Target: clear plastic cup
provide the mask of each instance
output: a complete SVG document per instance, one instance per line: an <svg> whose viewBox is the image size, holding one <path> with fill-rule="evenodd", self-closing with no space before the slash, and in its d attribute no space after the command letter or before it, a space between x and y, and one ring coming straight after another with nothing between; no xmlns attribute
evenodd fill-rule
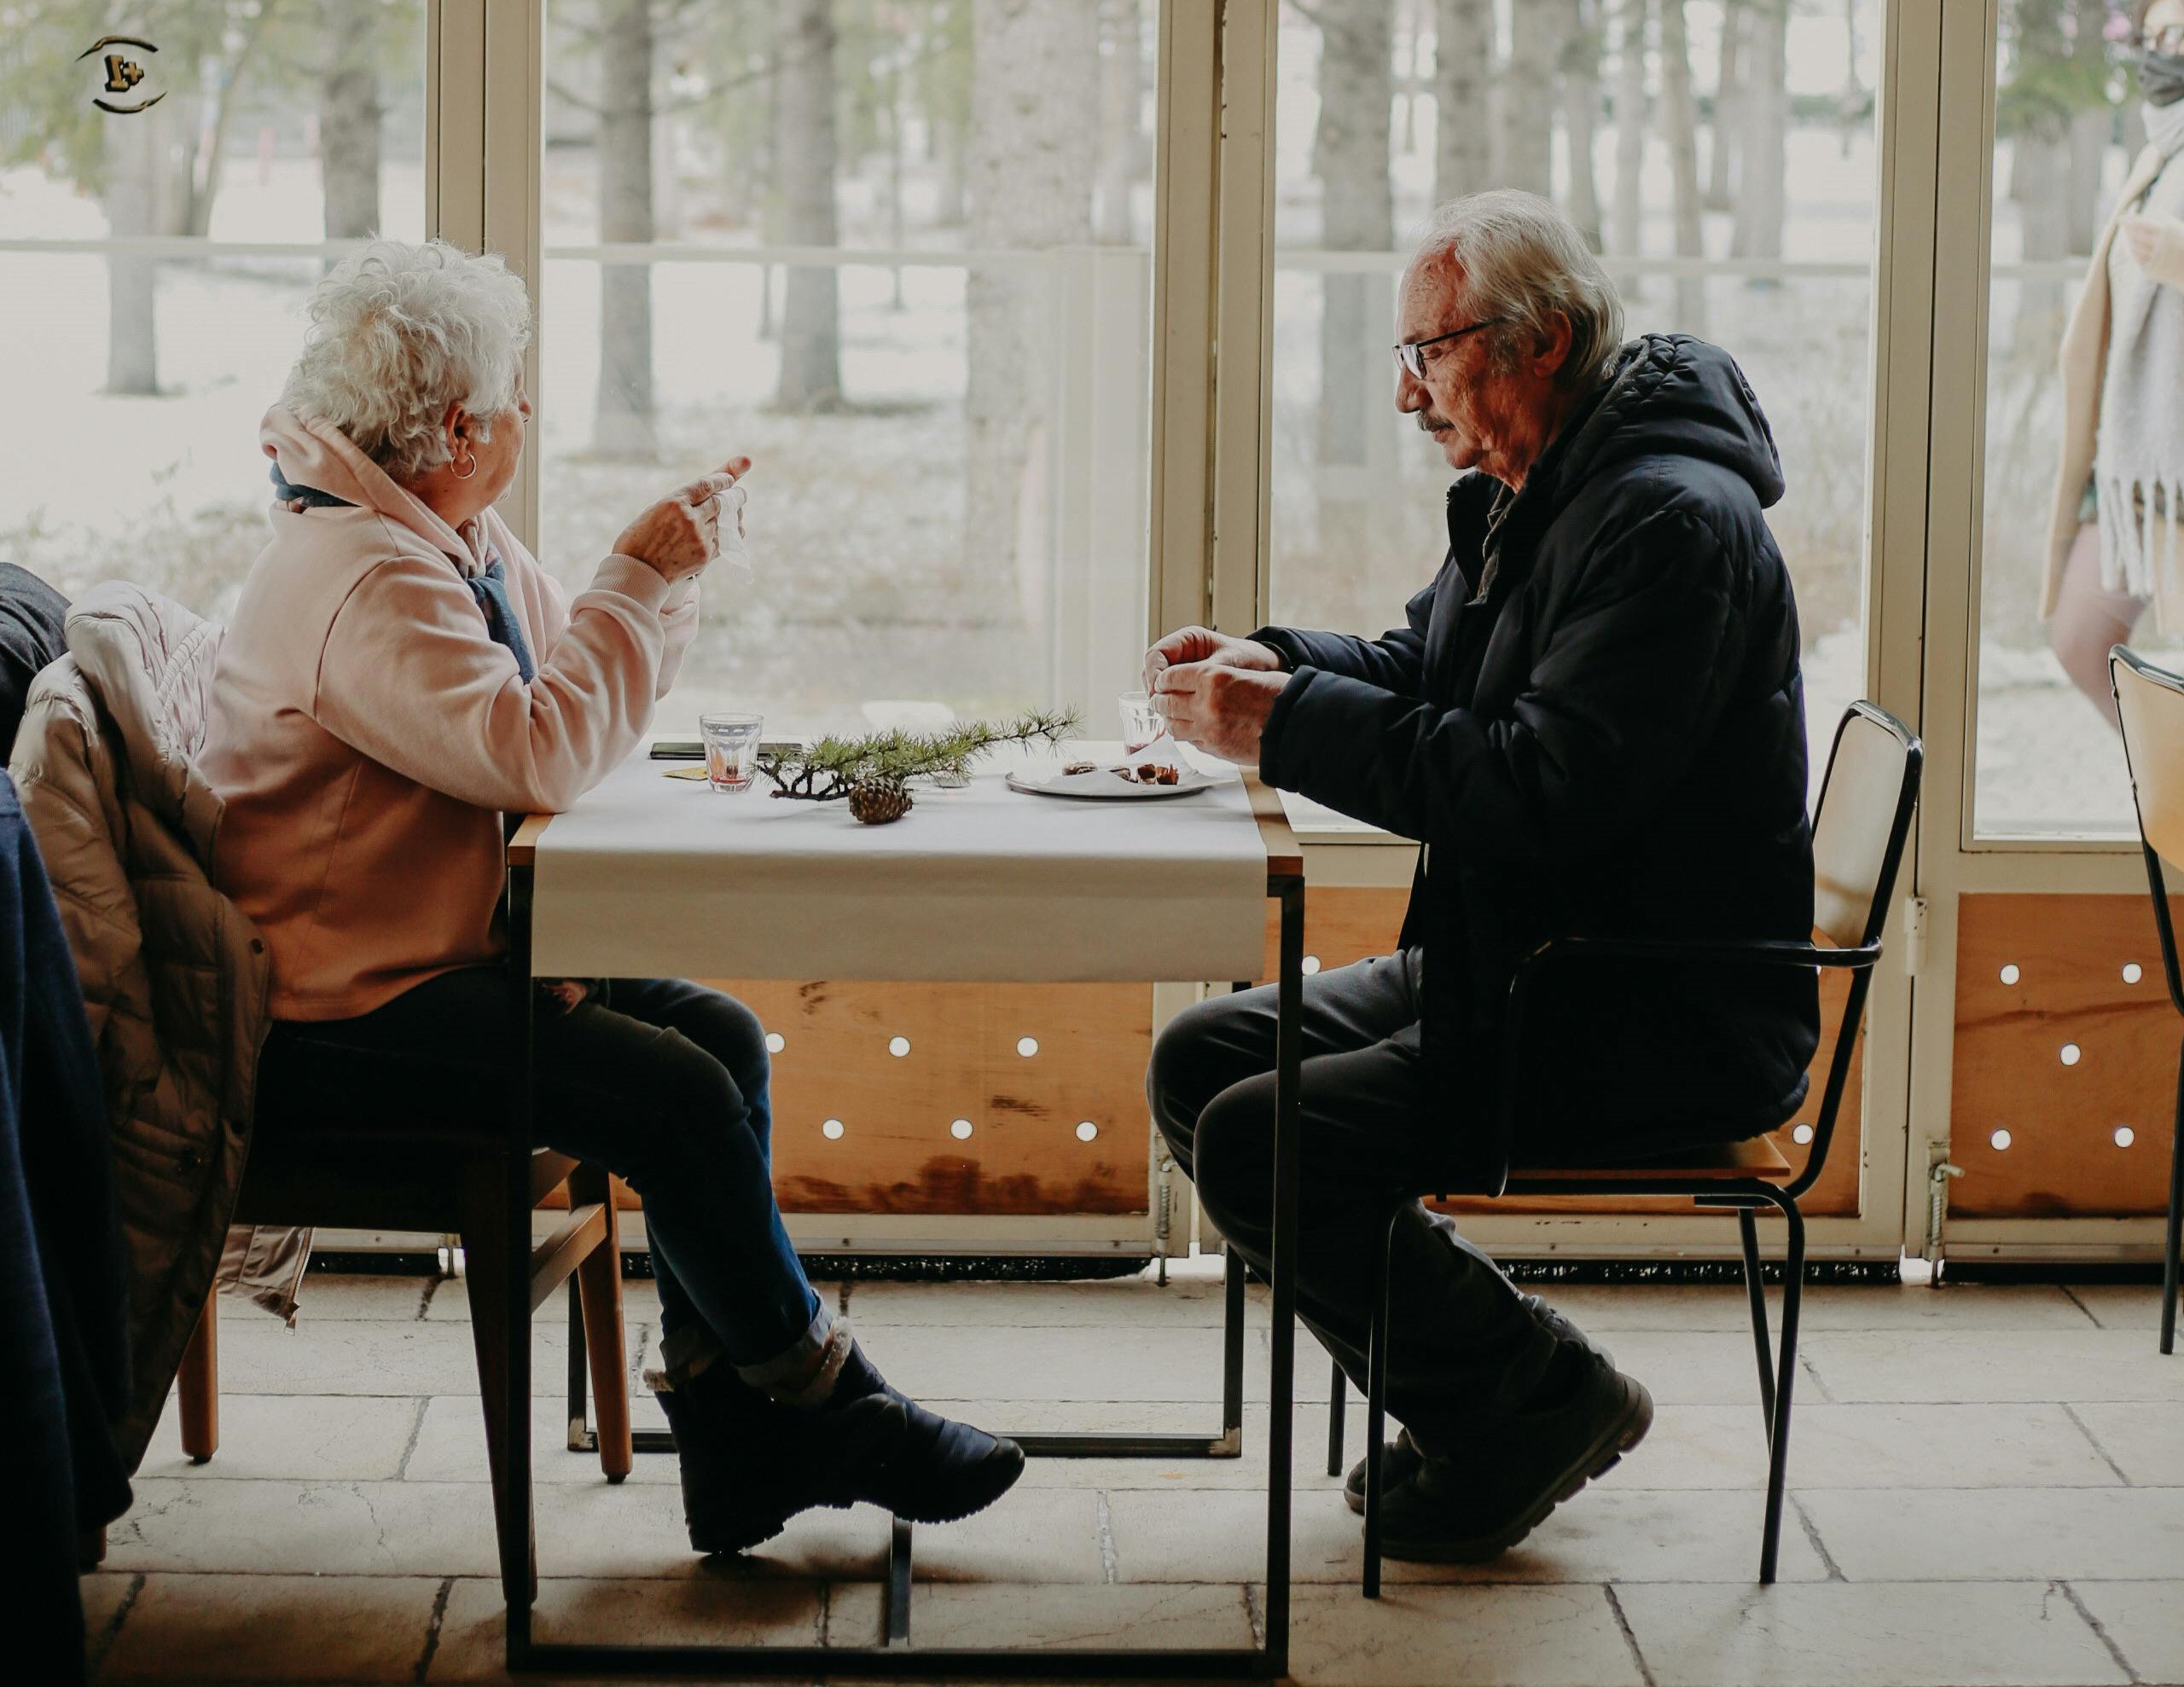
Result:
<svg viewBox="0 0 2184 1687"><path fill-rule="evenodd" d="M1167 731L1166 721L1150 696L1143 692L1129 692L1119 694L1118 703L1123 744L1126 753L1134 753L1159 740Z"/></svg>
<svg viewBox="0 0 2184 1687"><path fill-rule="evenodd" d="M714 791L737 796L748 791L755 780L764 716L754 714L709 714L700 716L700 727L705 749L708 782Z"/></svg>

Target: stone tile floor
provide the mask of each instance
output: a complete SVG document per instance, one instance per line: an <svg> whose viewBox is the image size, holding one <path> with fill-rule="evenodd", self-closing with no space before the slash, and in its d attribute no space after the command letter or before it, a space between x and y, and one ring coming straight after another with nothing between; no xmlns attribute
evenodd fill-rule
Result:
<svg viewBox="0 0 2184 1687"><path fill-rule="evenodd" d="M1764 1458L1748 1327L1736 1287L1566 1287L1550 1296L1653 1389L1659 1412L1650 1441L1496 1564L1462 1570L1391 1565L1386 1598L1360 1599L1358 1526L1324 1471L1326 1362L1301 1341L1292 1665L1304 1683L1678 1686L2184 1683L2184 1358L2158 1355L2153 1289L1962 1286L1809 1290L1780 1582L1755 1585ZM100 1572L84 1581L95 1678L103 1682L491 1682L503 1680L482 1429L462 1284L416 1278L314 1278L294 1331L242 1307L222 1320L223 1446L204 1467L184 1460L170 1412ZM1248 1345L1246 1456L1237 1462L1036 1461L1016 1492L980 1519L919 1532L913 1632L924 1643L1247 1644L1259 1626L1269 1320L1255 1297ZM871 1510L808 1516L750 1559L724 1568L694 1558L681 1537L672 1459L648 1456L618 1488L563 1444L564 1325L541 1313L534 1385L541 1637L863 1644L878 1634L886 1524ZM1217 1421L1219 1282L1192 1266L1170 1283L834 1286L880 1364L904 1388L994 1428L1198 1428ZM633 1353L658 1313L650 1284L626 1284ZM1361 1449L1362 1408L1351 1408L1350 1456Z"/></svg>

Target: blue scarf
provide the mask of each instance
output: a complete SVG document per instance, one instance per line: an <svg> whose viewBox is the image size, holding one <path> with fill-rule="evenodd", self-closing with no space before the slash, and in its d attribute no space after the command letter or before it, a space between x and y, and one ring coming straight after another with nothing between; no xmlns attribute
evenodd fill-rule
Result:
<svg viewBox="0 0 2184 1687"><path fill-rule="evenodd" d="M535 678L535 665L508 592L504 566L498 554L489 550L482 572L464 577L482 612L490 638L508 649L517 663L521 679L527 684ZM276 462L269 472L278 501L301 501L308 507L352 507L351 501L314 488L292 484L284 479Z"/></svg>

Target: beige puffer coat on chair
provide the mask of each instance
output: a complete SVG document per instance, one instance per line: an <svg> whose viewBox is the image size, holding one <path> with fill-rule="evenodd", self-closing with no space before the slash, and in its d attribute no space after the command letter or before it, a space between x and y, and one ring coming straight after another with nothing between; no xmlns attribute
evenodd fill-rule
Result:
<svg viewBox="0 0 2184 1687"><path fill-rule="evenodd" d="M107 583L87 592L67 617L67 656L43 671L33 685L10 765L48 871L82 982L110 1114L116 1187L130 1256L132 1383L130 1412L115 1433L126 1467L138 1465L214 1279L288 1319L308 1258L309 1231L228 1227L247 1157L258 1052L266 1028L270 969L263 940L207 876L223 805L195 767L223 629L167 600L127 583Z"/></svg>

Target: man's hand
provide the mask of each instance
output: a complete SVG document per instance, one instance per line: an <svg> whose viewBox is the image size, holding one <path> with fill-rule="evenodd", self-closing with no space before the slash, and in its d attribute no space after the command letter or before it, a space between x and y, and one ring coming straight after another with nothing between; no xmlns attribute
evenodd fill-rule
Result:
<svg viewBox="0 0 2184 1687"><path fill-rule="evenodd" d="M720 470L701 477L648 508L627 527L615 542L615 554L633 557L651 565L670 584L702 570L717 554L723 496L752 467L747 456L731 458ZM740 506L735 515L741 521Z"/></svg>
<svg viewBox="0 0 2184 1687"><path fill-rule="evenodd" d="M2167 216L2131 215L2123 218L2119 230L2134 260L2154 280L2175 283L2184 277L2184 222Z"/></svg>
<svg viewBox="0 0 2184 1687"><path fill-rule="evenodd" d="M1248 765L1258 762L1262 734L1275 700L1288 682L1288 675L1224 663L1216 658L1163 667L1155 675L1154 700L1176 739L1231 762ZM1249 651L1265 651L1265 647L1239 640L1228 641Z"/></svg>
<svg viewBox="0 0 2184 1687"><path fill-rule="evenodd" d="M1201 626L1189 626L1167 635L1147 652L1142 667L1143 682L1148 693L1159 690L1158 675L1173 666L1202 663L1252 671L1281 672L1282 665L1279 654L1266 645L1222 634Z"/></svg>

